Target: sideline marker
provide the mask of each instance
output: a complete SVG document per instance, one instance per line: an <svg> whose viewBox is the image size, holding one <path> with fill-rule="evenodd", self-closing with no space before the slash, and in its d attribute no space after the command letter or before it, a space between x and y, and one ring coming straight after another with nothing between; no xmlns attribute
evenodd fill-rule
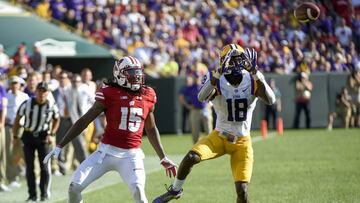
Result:
<svg viewBox="0 0 360 203"><path fill-rule="evenodd" d="M261 134L263 139L266 139L268 131L267 126L267 121L265 120L261 120Z"/></svg>
<svg viewBox="0 0 360 203"><path fill-rule="evenodd" d="M276 124L277 130L276 128L278 135L283 135L283 120L280 116L277 120L277 126Z"/></svg>

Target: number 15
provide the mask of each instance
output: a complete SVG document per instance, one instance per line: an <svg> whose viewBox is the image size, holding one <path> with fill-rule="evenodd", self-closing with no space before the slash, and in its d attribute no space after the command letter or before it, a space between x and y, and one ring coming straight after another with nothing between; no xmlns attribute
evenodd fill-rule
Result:
<svg viewBox="0 0 360 203"><path fill-rule="evenodd" d="M141 117L143 114L143 109L141 108L129 107L131 108L125 107L121 107L121 118L119 126L119 129L123 130L127 130L127 129L132 132L136 132L139 130L141 122ZM130 114L128 119L128 114L130 108Z"/></svg>

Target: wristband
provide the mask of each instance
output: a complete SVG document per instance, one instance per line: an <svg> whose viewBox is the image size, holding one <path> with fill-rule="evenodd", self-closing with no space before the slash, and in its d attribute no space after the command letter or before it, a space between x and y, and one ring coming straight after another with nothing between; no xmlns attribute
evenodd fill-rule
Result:
<svg viewBox="0 0 360 203"><path fill-rule="evenodd" d="M167 161L168 159L165 155L164 158L163 157L160 161L160 163L164 161Z"/></svg>
<svg viewBox="0 0 360 203"><path fill-rule="evenodd" d="M254 80L258 80L263 81L265 78L263 74L259 71L257 71L256 74L252 75L254 79Z"/></svg>

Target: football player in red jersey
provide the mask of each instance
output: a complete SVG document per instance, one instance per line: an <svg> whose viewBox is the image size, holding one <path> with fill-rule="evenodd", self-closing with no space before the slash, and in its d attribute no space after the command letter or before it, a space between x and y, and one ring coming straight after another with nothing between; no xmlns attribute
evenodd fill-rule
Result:
<svg viewBox="0 0 360 203"><path fill-rule="evenodd" d="M70 128L65 136L51 152L43 159L46 164L53 155L56 159L61 152L61 148L67 144L84 130L100 113L104 112L107 120L107 125L101 142L97 150L84 160L74 173L69 189L69 203L75 203L82 202L81 192L91 183L109 171L114 170L118 172L124 181L129 187L135 202L139 203L148 202L146 198L144 189L145 185L144 156L143 152L140 147L144 127L149 141L159 157L161 165L166 169L167 175L171 177L176 175L176 166L174 162L167 158L163 149L154 117L154 108L156 101L156 95L154 90L150 87L144 85L144 77L143 68L139 60L131 56L126 56L116 61L113 70L114 78L96 93L96 101L88 112L83 116Z"/></svg>

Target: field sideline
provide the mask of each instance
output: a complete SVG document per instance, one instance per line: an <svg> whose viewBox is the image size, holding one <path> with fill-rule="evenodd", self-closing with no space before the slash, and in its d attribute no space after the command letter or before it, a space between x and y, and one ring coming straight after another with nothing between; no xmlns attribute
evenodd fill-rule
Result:
<svg viewBox="0 0 360 203"><path fill-rule="evenodd" d="M360 130L335 130L330 132L320 129L318 130L286 130L284 136L277 136L272 139L254 143L255 162L252 180L250 187L250 202L360 202ZM235 202L235 193L228 156L202 163L194 168L184 187L184 196L179 200L174 202L199 203L207 202L220 203ZM103 203L120 202L133 202L127 186L117 180L119 176L113 173L94 183L92 187L85 191L84 198L85 203L99 202ZM148 158L146 162L147 178L146 190L149 201L165 191L164 184L170 184L171 180L165 176L165 172L159 167L154 152L145 137L143 144L143 149ZM190 136L162 136L163 144L168 154L178 162L192 145ZM53 196L52 201L65 202L68 181L70 176L59 178L55 177L53 183L58 187L53 187ZM26 196L26 188L24 184L21 190L11 192L13 202L22 202ZM11 202L5 201L6 193L0 193L0 202ZM254 131L253 136L258 136L258 132ZM101 185L109 185L103 189Z"/></svg>

